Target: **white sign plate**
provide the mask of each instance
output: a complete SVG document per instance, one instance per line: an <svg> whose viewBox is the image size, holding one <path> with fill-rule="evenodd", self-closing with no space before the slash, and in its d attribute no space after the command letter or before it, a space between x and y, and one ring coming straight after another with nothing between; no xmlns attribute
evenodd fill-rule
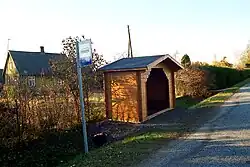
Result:
<svg viewBox="0 0 250 167"><path fill-rule="evenodd" d="M92 55L91 40L89 39L85 39L84 41L80 41L78 44L79 54L79 63L80 67L88 66L88 65L92 64Z"/></svg>

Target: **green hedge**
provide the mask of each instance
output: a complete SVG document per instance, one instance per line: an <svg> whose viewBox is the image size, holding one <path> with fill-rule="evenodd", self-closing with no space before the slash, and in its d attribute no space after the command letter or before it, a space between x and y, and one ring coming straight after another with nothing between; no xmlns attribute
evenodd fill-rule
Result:
<svg viewBox="0 0 250 167"><path fill-rule="evenodd" d="M211 66L201 66L200 68L204 70L208 71L211 77L214 77L214 86L210 89L222 89L233 86L234 85L237 83L242 81L250 77L250 70L248 69L243 70L239 70L232 68L221 67Z"/></svg>

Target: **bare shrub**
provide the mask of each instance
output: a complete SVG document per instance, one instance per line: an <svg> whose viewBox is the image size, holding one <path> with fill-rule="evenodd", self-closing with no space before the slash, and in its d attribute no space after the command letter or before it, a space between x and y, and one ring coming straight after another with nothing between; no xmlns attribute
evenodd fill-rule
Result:
<svg viewBox="0 0 250 167"><path fill-rule="evenodd" d="M201 97L205 97L209 96L209 90L210 86L213 82L213 77L209 75L209 74L207 71L199 69L200 68L188 68L180 70L176 73L176 92L178 96L184 96Z"/></svg>
<svg viewBox="0 0 250 167"><path fill-rule="evenodd" d="M0 146L7 145L15 146L19 142L24 143L36 139L45 132L58 131L71 128L79 125L79 115L74 111L75 104L74 98L65 85L60 85L60 90L58 87L58 82L55 80L40 76L42 77L37 78L39 86L31 88L25 84L25 79L20 80L14 85L10 86L6 86L4 92L5 96L2 98L2 102L0 104ZM85 107L89 109L85 111L87 122L94 122L102 120L105 118L105 109L104 105L103 92L94 93L89 90L88 100L85 97Z"/></svg>
<svg viewBox="0 0 250 167"><path fill-rule="evenodd" d="M18 139L17 130L16 132L17 126L16 122L17 120L15 110L16 109L10 109L5 103L1 102L0 103L0 146L8 147L12 147L17 143Z"/></svg>

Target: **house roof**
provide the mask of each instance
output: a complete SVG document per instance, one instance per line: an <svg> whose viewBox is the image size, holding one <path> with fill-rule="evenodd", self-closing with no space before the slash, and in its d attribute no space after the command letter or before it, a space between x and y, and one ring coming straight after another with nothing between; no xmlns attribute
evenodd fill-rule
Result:
<svg viewBox="0 0 250 167"><path fill-rule="evenodd" d="M3 69L0 69L0 83L3 83Z"/></svg>
<svg viewBox="0 0 250 167"><path fill-rule="evenodd" d="M49 60L54 59L60 56L62 54L55 53L37 52L18 51L16 51L10 50L8 54L7 61L10 55L11 56L20 75L34 75L41 74L41 72L46 72L44 73L50 72L51 68L50 70Z"/></svg>
<svg viewBox="0 0 250 167"><path fill-rule="evenodd" d="M123 58L119 60L109 64L101 68L100 69L100 70L105 71L118 71L123 70L121 71L130 70L135 70L146 69L153 66L158 64L164 61L168 62L171 67L171 68L175 68L174 71L176 71L183 68L176 60L169 55L157 55L153 56L148 56L129 58Z"/></svg>

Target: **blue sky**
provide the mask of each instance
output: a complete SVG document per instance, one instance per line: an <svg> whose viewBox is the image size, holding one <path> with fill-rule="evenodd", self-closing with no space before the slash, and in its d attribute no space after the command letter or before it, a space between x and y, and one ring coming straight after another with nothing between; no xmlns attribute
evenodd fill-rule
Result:
<svg viewBox="0 0 250 167"><path fill-rule="evenodd" d="M10 37L10 49L15 50L38 51L41 45L45 46L45 51L50 52L61 52L61 40L69 36L84 35L91 38L97 51L103 54L107 60L113 60L115 56L127 51L127 32L126 25L130 24L134 55L139 56L161 54L173 54L177 49L181 56L186 53L190 55L192 61L205 61L209 62L213 60L216 53L218 59L226 55L231 62L235 60L237 56L246 46L250 37L250 12L249 8L250 4L250 0L21 0L0 0L0 68L3 68L6 57L7 42Z"/></svg>

